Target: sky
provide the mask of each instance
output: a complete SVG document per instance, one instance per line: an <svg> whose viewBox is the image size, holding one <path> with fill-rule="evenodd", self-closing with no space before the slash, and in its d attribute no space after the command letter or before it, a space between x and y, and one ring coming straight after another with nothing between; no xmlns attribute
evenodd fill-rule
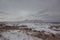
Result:
<svg viewBox="0 0 60 40"><path fill-rule="evenodd" d="M60 22L60 0L0 0L0 21L17 21L30 20L41 20L49 22Z"/></svg>

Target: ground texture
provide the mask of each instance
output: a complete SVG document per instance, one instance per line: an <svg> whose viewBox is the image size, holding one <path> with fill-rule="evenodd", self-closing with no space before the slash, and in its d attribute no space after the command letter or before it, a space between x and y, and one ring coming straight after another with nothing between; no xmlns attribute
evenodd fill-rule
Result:
<svg viewBox="0 0 60 40"><path fill-rule="evenodd" d="M39 27L33 28L35 27L31 28L33 27L29 27L25 25L20 25L22 26L10 26L0 27L0 40L60 40L60 26L56 25L52 25L44 27L42 26L43 27Z"/></svg>

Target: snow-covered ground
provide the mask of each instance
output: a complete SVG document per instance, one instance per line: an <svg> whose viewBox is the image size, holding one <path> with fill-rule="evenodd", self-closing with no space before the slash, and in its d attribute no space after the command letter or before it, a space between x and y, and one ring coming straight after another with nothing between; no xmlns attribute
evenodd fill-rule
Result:
<svg viewBox="0 0 60 40"><path fill-rule="evenodd" d="M53 30L49 28L51 23L22 23L19 25L27 25L28 27L34 29L32 30L44 31L45 31L46 35L48 33L59 34L60 34L60 31L57 31ZM60 28L58 29L60 30Z"/></svg>
<svg viewBox="0 0 60 40"><path fill-rule="evenodd" d="M6 40L4 39L9 40L43 40L43 39L30 36L31 35L28 35L22 31L18 30L9 30L1 33L3 37L0 37L0 40ZM46 31L43 33L48 34L52 33L55 34L60 34L60 31L52 30L56 28L50 29L49 26L50 28L50 23L46 24L48 23L21 23L20 25L19 23L19 27L21 25L27 25L29 27L27 28L32 28L33 30L42 31ZM60 26L58 29L60 30Z"/></svg>
<svg viewBox="0 0 60 40"><path fill-rule="evenodd" d="M43 40L43 39L30 36L25 33L21 32L23 31L17 30L8 30L10 31L2 32L2 36L4 37L0 37L0 40Z"/></svg>

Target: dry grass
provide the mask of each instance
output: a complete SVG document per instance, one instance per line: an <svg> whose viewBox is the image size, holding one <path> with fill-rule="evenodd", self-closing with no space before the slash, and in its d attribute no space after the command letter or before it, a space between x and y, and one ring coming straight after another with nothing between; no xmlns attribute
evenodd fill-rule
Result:
<svg viewBox="0 0 60 40"><path fill-rule="evenodd" d="M56 24L57 25L53 24L55 25L50 25L50 27L49 27L51 30L60 31L60 25Z"/></svg>
<svg viewBox="0 0 60 40"><path fill-rule="evenodd" d="M29 27L25 26L21 25L23 26L16 26L18 27L14 26L10 26L0 27L0 32L2 32L8 30L16 30L16 29L27 32L31 32L33 34L27 34L38 38L42 38L44 40L60 40L60 35L56 34L55 35L51 33L52 34L45 34L43 30L42 32L36 30L32 30L32 28L27 28Z"/></svg>
<svg viewBox="0 0 60 40"><path fill-rule="evenodd" d="M56 24L52 25L50 25L50 28L56 27L54 28L60 28L60 25Z"/></svg>

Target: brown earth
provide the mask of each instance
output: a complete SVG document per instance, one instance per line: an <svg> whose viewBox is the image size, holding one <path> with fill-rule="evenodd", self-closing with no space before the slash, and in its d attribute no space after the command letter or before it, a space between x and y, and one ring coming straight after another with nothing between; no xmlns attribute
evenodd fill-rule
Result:
<svg viewBox="0 0 60 40"><path fill-rule="evenodd" d="M60 40L60 35L59 34L55 34L49 33L51 34L45 34L44 31L42 31L32 30L32 28L28 28L28 27L23 25L21 26L16 26L18 27L14 26L10 26L0 27L0 33L8 30L20 30L27 33L27 36L28 35L33 36L38 38L42 38L44 40ZM29 31L31 34L28 33ZM1 33L0 35L1 37Z"/></svg>

